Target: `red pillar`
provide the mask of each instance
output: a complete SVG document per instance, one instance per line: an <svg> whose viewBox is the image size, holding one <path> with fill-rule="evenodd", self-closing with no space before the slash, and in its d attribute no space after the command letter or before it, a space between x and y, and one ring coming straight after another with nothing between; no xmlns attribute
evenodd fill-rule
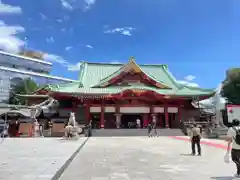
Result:
<svg viewBox="0 0 240 180"><path fill-rule="evenodd" d="M180 124L182 120L182 113L180 105L178 108L178 118Z"/></svg>
<svg viewBox="0 0 240 180"><path fill-rule="evenodd" d="M152 115L154 112L154 107L152 105L150 108L150 113L148 117L148 122L152 122Z"/></svg>
<svg viewBox="0 0 240 180"><path fill-rule="evenodd" d="M157 115L157 118L159 123L159 127L162 128L163 127L162 118L163 117L158 114Z"/></svg>
<svg viewBox="0 0 240 180"><path fill-rule="evenodd" d="M169 128L169 120L168 107L167 105L164 106L165 120L165 124L166 128Z"/></svg>
<svg viewBox="0 0 240 180"><path fill-rule="evenodd" d="M114 106L116 107L116 114L119 114L120 113L120 109L119 105Z"/></svg>
<svg viewBox="0 0 240 180"><path fill-rule="evenodd" d="M104 107L102 104L101 109L100 125L100 128L104 129Z"/></svg>
<svg viewBox="0 0 240 180"><path fill-rule="evenodd" d="M86 103L85 106L85 111L86 123L89 123L91 119L90 108L90 107L89 103Z"/></svg>

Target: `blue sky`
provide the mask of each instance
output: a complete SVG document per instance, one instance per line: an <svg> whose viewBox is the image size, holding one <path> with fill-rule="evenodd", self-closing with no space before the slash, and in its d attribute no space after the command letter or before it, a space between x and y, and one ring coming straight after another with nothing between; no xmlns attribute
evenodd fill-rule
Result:
<svg viewBox="0 0 240 180"><path fill-rule="evenodd" d="M214 88L224 79L225 71L229 68L239 66L240 45L240 0L135 0L40 0L36 1L30 0L2 0L0 4L0 47L8 51L16 51L22 46L32 49L41 51L46 53L45 59L52 61L54 66L51 74L70 78L77 79L79 62L83 61L98 62L120 62L124 63L128 61L129 57L134 56L138 64L168 64L170 70L174 75L181 82L208 88Z"/></svg>

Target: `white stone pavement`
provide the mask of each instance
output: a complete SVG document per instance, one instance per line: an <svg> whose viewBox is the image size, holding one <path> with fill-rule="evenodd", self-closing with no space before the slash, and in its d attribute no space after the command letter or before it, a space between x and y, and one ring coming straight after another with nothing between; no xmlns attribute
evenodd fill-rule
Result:
<svg viewBox="0 0 240 180"><path fill-rule="evenodd" d="M172 139L168 137L149 138L145 137L102 137L96 138L92 137L88 141L65 171L59 179L62 180L232 180L235 172L235 167L234 163L226 164L222 161L225 154L225 150L203 145L203 156L189 156L190 150L190 146L189 142L181 140Z"/></svg>
<svg viewBox="0 0 240 180"><path fill-rule="evenodd" d="M59 138L10 138L0 139L0 180L50 180L55 174L64 164L77 150L86 139L85 137L82 137L77 140L63 140Z"/></svg>

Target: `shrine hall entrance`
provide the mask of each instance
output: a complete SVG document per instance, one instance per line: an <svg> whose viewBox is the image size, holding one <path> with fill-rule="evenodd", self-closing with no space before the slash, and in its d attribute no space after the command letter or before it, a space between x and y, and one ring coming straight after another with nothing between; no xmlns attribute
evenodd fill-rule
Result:
<svg viewBox="0 0 240 180"><path fill-rule="evenodd" d="M100 127L100 113L92 113L92 128L95 129L99 129Z"/></svg>
<svg viewBox="0 0 240 180"><path fill-rule="evenodd" d="M123 116L122 114L121 120L122 128L128 129L131 128L137 128L136 120L139 119L140 119L141 125L142 128L143 124L142 116L138 114L124 114Z"/></svg>
<svg viewBox="0 0 240 180"><path fill-rule="evenodd" d="M179 128L180 126L178 118L178 114L176 113L168 113L168 127L166 123L165 115L164 113L160 113L158 114L157 115L157 127L160 128Z"/></svg>

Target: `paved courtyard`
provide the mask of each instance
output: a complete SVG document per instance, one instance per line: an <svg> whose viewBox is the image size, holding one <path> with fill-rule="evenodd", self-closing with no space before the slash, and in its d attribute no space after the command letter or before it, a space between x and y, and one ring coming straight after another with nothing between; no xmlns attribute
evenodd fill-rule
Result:
<svg viewBox="0 0 240 180"><path fill-rule="evenodd" d="M145 137L100 137L96 138L92 137L88 141L65 171L59 179L62 180L210 180L232 180L235 169L234 163L226 164L223 161L225 150L219 148L203 145L203 156L201 157L188 155L189 151L189 142L181 140L172 139L168 137L149 138Z"/></svg>
<svg viewBox="0 0 240 180"><path fill-rule="evenodd" d="M51 180L54 175L77 150L86 139L87 138L81 138L77 140L72 140L68 141L59 139L51 138L5 138L4 140L0 138L0 180Z"/></svg>

